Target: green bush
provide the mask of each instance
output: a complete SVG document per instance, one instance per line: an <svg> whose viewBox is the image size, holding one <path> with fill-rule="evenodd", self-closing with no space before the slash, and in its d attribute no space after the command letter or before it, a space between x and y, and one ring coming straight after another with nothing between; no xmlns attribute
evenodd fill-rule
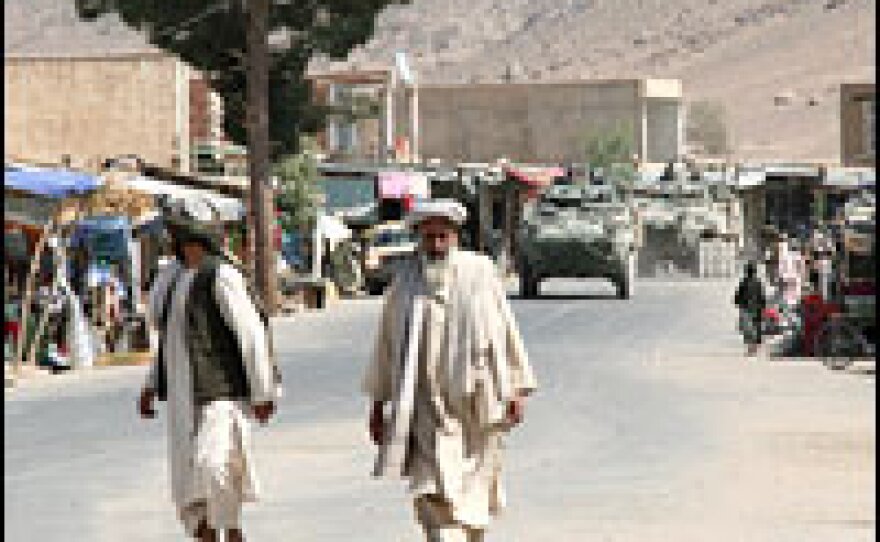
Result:
<svg viewBox="0 0 880 542"><path fill-rule="evenodd" d="M274 166L273 173L278 177L279 185L276 197L276 203L280 213L281 227L287 231L308 229L316 222L319 191L317 186L318 172L317 161L314 154L314 145L312 141L306 140L301 143L303 150L297 154L284 157Z"/></svg>

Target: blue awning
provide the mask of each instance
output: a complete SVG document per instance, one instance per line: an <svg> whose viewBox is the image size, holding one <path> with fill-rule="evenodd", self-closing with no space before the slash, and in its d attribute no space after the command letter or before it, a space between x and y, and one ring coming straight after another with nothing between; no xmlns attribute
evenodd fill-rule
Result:
<svg viewBox="0 0 880 542"><path fill-rule="evenodd" d="M97 189L102 183L102 178L86 173L64 170L59 170L23 167L17 167L6 165L4 173L4 189L10 189L22 191L42 196L60 198L76 194L82 194Z"/></svg>
<svg viewBox="0 0 880 542"><path fill-rule="evenodd" d="M86 230L102 230L106 231L126 229L131 227L131 222L128 217L122 216L99 216L79 220L75 223L76 227Z"/></svg>

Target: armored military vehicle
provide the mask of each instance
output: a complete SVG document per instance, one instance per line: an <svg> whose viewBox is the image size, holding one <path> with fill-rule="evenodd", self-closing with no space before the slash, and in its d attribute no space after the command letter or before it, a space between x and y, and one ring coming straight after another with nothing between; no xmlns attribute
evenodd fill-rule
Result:
<svg viewBox="0 0 880 542"><path fill-rule="evenodd" d="M639 274L649 276L655 273L659 264L667 263L679 270L703 276L707 257L713 254L706 248L715 248L716 241L723 242L719 246L731 253L724 256L731 260L735 258L735 243L729 242L737 236L727 210L728 202L713 201L705 184L678 182L661 182L637 188L634 193L634 198L639 220L644 230L644 246L639 259Z"/></svg>
<svg viewBox="0 0 880 542"><path fill-rule="evenodd" d="M636 265L636 228L631 211L618 197L614 188L607 186L553 185L525 208L517 239L516 258L522 296L528 298L538 296L540 282L547 278L606 278L615 285L619 299L628 299L633 293Z"/></svg>

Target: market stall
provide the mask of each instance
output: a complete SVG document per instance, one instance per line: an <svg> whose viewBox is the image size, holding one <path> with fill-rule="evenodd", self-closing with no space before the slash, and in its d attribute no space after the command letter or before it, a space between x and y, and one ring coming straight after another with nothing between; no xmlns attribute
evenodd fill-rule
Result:
<svg viewBox="0 0 880 542"><path fill-rule="evenodd" d="M7 289L18 286L22 330L17 335L24 337L15 348L16 367L35 364L55 347L77 367L105 363L98 354L122 355L145 354L148 349L143 297L152 263L158 259L158 207L161 202L196 201L207 208L214 219L225 224L239 224L245 216L244 206L240 200L209 190L177 185L128 172L110 171L100 176L66 170L7 165L4 186L6 201L5 231L9 234L17 258L6 263ZM92 338L92 344L83 346L77 337ZM43 305L33 304L36 299L52 299ZM57 310L58 299L62 300L63 309ZM53 315L63 313L61 319Z"/></svg>
<svg viewBox="0 0 880 542"><path fill-rule="evenodd" d="M41 341L41 335L46 328L51 314L49 303L39 316L33 310L37 286L50 289L62 287L57 280L48 285L42 276L46 270L47 259L51 270L52 257L46 258L48 247L53 254L60 243L49 241L56 240L63 235L63 228L70 218L71 205L75 206L79 199L96 190L102 185L102 178L86 173L67 170L6 164L4 174L4 231L9 231L13 237L18 237L19 250L25 246L27 262L22 257L11 267L16 269L12 274L17 275L16 299L18 306L14 312L19 316L14 351L13 367L17 373L27 361L35 361ZM56 272L56 278L65 278Z"/></svg>

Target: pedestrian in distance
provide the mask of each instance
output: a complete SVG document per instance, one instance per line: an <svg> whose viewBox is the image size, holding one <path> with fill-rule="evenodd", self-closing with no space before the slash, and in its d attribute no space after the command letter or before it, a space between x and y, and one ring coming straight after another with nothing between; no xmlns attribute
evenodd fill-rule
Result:
<svg viewBox="0 0 880 542"><path fill-rule="evenodd" d="M746 264L744 275L737 288L734 299L735 304L739 310L739 327L747 348L747 356L755 356L762 341L762 324L761 319L766 303L763 284L757 275L757 265L751 261Z"/></svg>
<svg viewBox="0 0 880 542"><path fill-rule="evenodd" d="M175 258L159 272L149 295L149 313L158 335L158 353L140 397L139 410L142 418L154 418L154 399L164 400L168 408L172 496L180 519L189 535L202 542L216 541L224 530L228 542L242 542L241 513L242 503L257 500L258 486L250 444L251 416L264 425L273 414L279 391L270 357L266 329L248 292L243 275L219 255L221 251L213 232L183 213L168 220Z"/></svg>
<svg viewBox="0 0 880 542"><path fill-rule="evenodd" d="M496 268L488 257L460 249L458 233L466 218L466 208L451 200L436 200L417 203L407 220L420 236L418 253L401 264L386 296L375 354L366 374L364 388L372 403L368 430L379 450L373 475L408 477L416 516L429 542L481 542L492 517L499 513L505 500L500 478L502 438L523 419L524 399L536 389L536 382Z"/></svg>
<svg viewBox="0 0 880 542"><path fill-rule="evenodd" d="M828 227L823 224L814 236L812 260L813 265L812 276L812 280L814 287L819 293L824 301L828 302L832 299L831 288L831 283L833 276L834 243Z"/></svg>

